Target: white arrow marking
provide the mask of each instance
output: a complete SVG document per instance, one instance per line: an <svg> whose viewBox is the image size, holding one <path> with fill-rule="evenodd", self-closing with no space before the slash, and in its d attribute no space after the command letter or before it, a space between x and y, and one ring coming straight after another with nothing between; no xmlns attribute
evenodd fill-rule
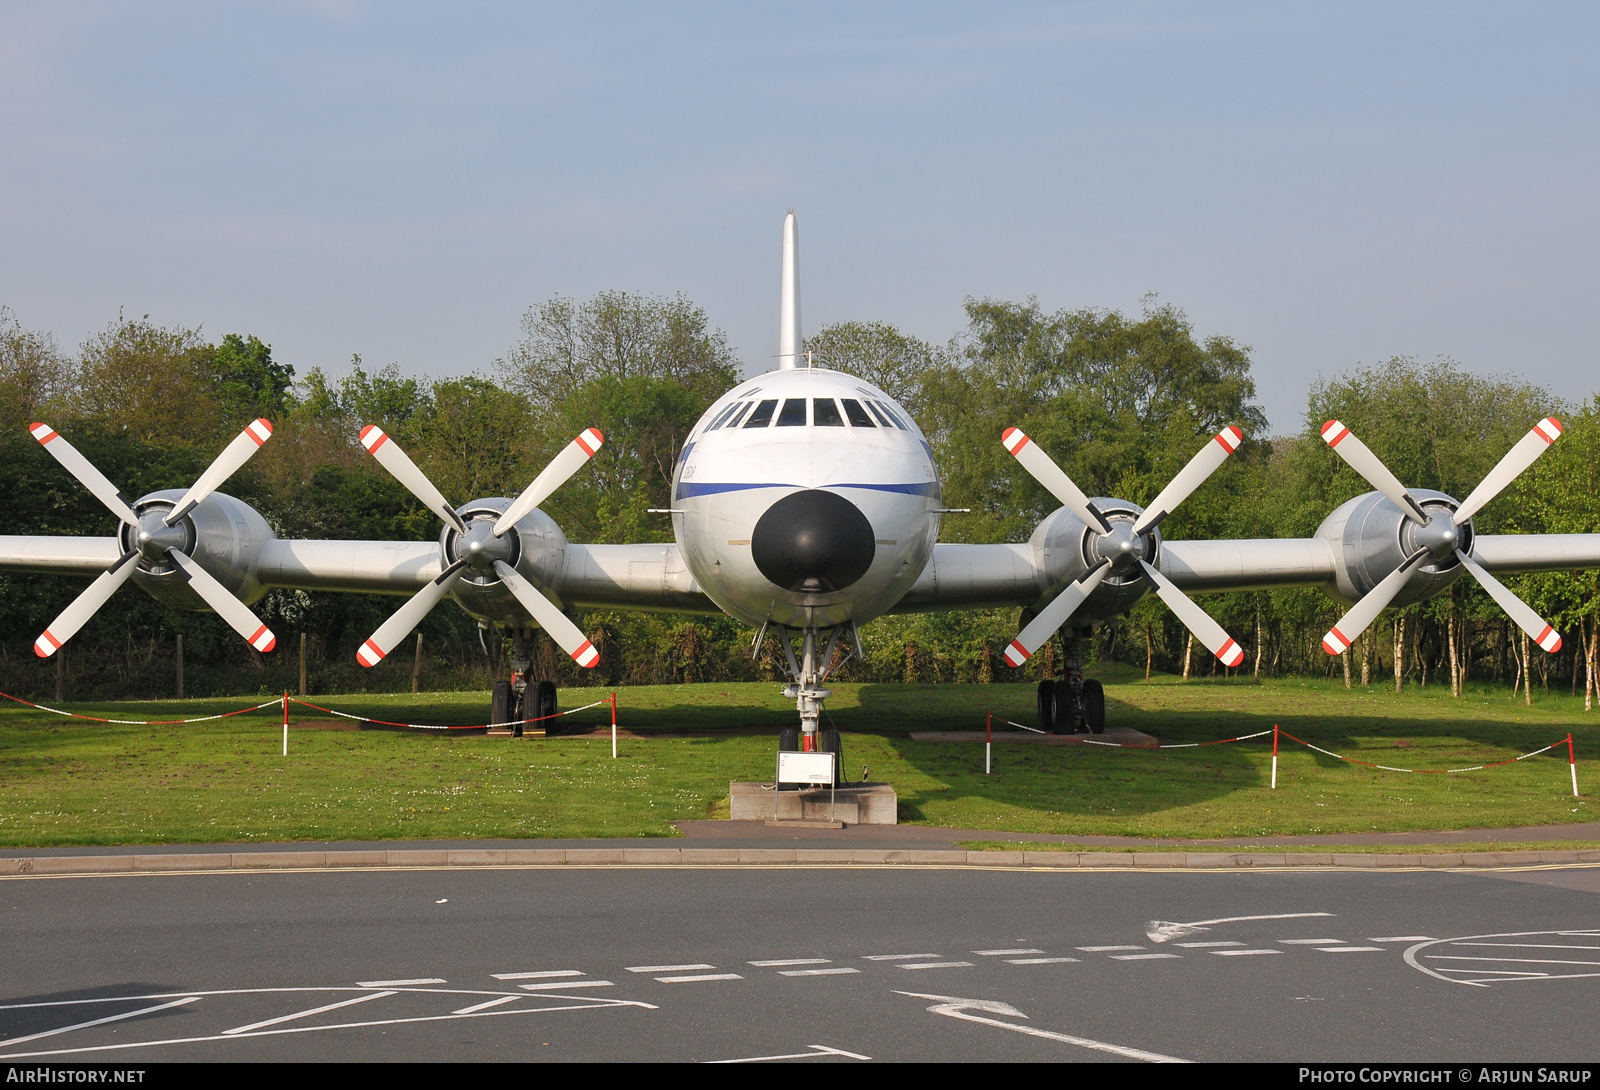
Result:
<svg viewBox="0 0 1600 1090"><path fill-rule="evenodd" d="M1156 1053L974 1015L967 1012L974 1010L1023 1018L1028 1017L1012 1006L998 1001L977 1000L902 991L897 993L916 998L936 1000L936 1004L928 1008L930 1012L981 1024L993 1026L1033 1036L1061 1042L1134 1059L1158 1063L1188 1063L1192 1061Z"/></svg>
<svg viewBox="0 0 1600 1090"><path fill-rule="evenodd" d="M1235 922L1322 917L1330 917L1336 914L1325 912L1252 915L1212 919L1187 923L1181 923L1153 920L1146 923L1146 933L1151 942L1161 943L1176 938L1188 937L1209 930L1209 925Z"/></svg>
<svg viewBox="0 0 1600 1090"><path fill-rule="evenodd" d="M870 1062L871 1057L821 1045L809 1045L808 1049L813 1050L803 1053L777 1055L710 1061L705 1062L713 1064L730 1064L794 1060L832 1056L837 1056Z"/></svg>

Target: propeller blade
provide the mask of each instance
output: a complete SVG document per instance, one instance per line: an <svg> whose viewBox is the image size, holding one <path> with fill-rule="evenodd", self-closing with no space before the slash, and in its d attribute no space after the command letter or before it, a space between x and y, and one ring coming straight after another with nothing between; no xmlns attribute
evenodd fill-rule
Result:
<svg viewBox="0 0 1600 1090"><path fill-rule="evenodd" d="M1419 549L1348 610L1323 638L1323 649L1330 655L1341 655L1389 604L1405 585L1418 566L1429 556L1427 549Z"/></svg>
<svg viewBox="0 0 1600 1090"><path fill-rule="evenodd" d="M276 641L273 633L254 613L191 558L176 549L169 549L166 555L175 562L186 577L190 585L222 619L259 652L266 653L274 649Z"/></svg>
<svg viewBox="0 0 1600 1090"><path fill-rule="evenodd" d="M556 456L494 524L493 532L498 536L503 534L536 507L582 467L599 449L603 442L603 434L597 429L589 427Z"/></svg>
<svg viewBox="0 0 1600 1090"><path fill-rule="evenodd" d="M1509 617L1548 654L1558 652L1562 646L1562 640L1559 634L1536 612L1461 550L1456 550L1456 556L1468 572L1472 574Z"/></svg>
<svg viewBox="0 0 1600 1090"><path fill-rule="evenodd" d="M42 658L50 657L81 628L133 573L140 552L133 550L123 556L104 572L67 607L35 641L34 648L36 655Z"/></svg>
<svg viewBox="0 0 1600 1090"><path fill-rule="evenodd" d="M1084 602L1110 571L1109 562L1103 562L1070 584L1047 605L1018 635L1004 653L1005 660L1010 667L1018 667L1027 661L1071 616Z"/></svg>
<svg viewBox="0 0 1600 1090"><path fill-rule="evenodd" d="M363 666L372 667L382 660L414 630L456 583L466 563L463 558L445 568L440 575L420 590L383 623L379 628L357 651L357 659Z"/></svg>
<svg viewBox="0 0 1600 1090"><path fill-rule="evenodd" d="M1458 525L1463 524L1496 496L1545 452L1562 433L1562 425L1555 417L1547 417L1534 426L1500 461L1458 508L1453 521Z"/></svg>
<svg viewBox="0 0 1600 1090"><path fill-rule="evenodd" d="M460 533L466 533L466 526L456 512L432 483L402 450L376 425L369 425L360 430L360 440L364 447L405 487L426 506Z"/></svg>
<svg viewBox="0 0 1600 1090"><path fill-rule="evenodd" d="M1164 602L1196 638L1226 666L1237 667L1245 657L1243 650L1214 619L1148 562L1141 560L1141 566Z"/></svg>
<svg viewBox="0 0 1600 1090"><path fill-rule="evenodd" d="M29 431L61 465L103 503L114 514L130 526L137 528L140 523L129 502L111 482L66 440L47 424L36 422L30 425Z"/></svg>
<svg viewBox="0 0 1600 1090"><path fill-rule="evenodd" d="M1206 444L1154 499L1134 525L1134 534L1141 534L1156 526L1207 479L1237 448L1243 437L1242 430L1235 426L1228 426L1219 432L1210 443Z"/></svg>
<svg viewBox="0 0 1600 1090"><path fill-rule="evenodd" d="M1374 488L1390 500L1408 517L1420 525L1426 525L1428 519L1418 503L1379 458L1346 427L1338 420L1328 420L1322 428L1322 437L1334 450Z"/></svg>
<svg viewBox="0 0 1600 1090"><path fill-rule="evenodd" d="M1019 428L1006 428L1002 436L1003 445L1033 477L1084 523L1101 533L1109 533L1110 525L1084 494L1057 465L1052 458L1035 444Z"/></svg>
<svg viewBox="0 0 1600 1090"><path fill-rule="evenodd" d="M174 525L243 466L272 435L272 424L264 418L258 418L247 426L224 450L192 485L163 521L168 526Z"/></svg>
<svg viewBox="0 0 1600 1090"><path fill-rule="evenodd" d="M556 643L582 667L592 668L598 664L600 656L592 644L569 618L535 587L503 561L496 561L493 568L507 587Z"/></svg>

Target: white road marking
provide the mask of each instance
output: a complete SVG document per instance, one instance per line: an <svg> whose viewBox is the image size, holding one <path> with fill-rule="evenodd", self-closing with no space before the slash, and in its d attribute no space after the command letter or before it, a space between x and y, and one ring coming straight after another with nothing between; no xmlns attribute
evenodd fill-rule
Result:
<svg viewBox="0 0 1600 1090"><path fill-rule="evenodd" d="M1041 954L1045 951L1035 948L1013 948L1007 949L976 950L971 952L980 956L999 956Z"/></svg>
<svg viewBox="0 0 1600 1090"><path fill-rule="evenodd" d="M793 959L777 959L746 962L751 966L758 967L782 967L825 964L829 964L832 959L812 958L797 958Z"/></svg>
<svg viewBox="0 0 1600 1090"><path fill-rule="evenodd" d="M1149 953L1129 954L1111 955L1112 960L1142 960L1165 959L1174 959L1181 958L1180 954L1164 953Z"/></svg>
<svg viewBox="0 0 1600 1090"><path fill-rule="evenodd" d="M1244 942L1230 941L1207 941L1203 942L1185 942L1174 944L1179 947L1184 948L1198 949L1239 947L1246 946Z"/></svg>
<svg viewBox="0 0 1600 1090"><path fill-rule="evenodd" d="M1186 1063L1190 1061L1157 1053L1121 1046L971 1014L969 1010L980 1010L991 1013L1027 1018L1022 1012L1004 1003L916 993L898 992L915 998L936 1000L936 1005L928 1008L930 1012L963 1020L991 1026L1148 1062Z"/></svg>
<svg viewBox="0 0 1600 1090"><path fill-rule="evenodd" d="M0 1047L5 1047L108 1023L120 1021L171 1008L187 1005L198 1000L200 996L190 996L175 1001L66 1026L29 1035L0 1041Z"/></svg>
<svg viewBox="0 0 1600 1090"><path fill-rule="evenodd" d="M1215 950L1209 951L1216 956L1247 956L1271 954L1280 954L1284 951L1268 948L1259 949L1237 949Z"/></svg>
<svg viewBox="0 0 1600 1090"><path fill-rule="evenodd" d="M1287 945L1344 945L1347 940L1328 938L1301 938L1299 939L1280 939L1275 941Z"/></svg>
<svg viewBox="0 0 1600 1090"><path fill-rule="evenodd" d="M448 982L441 978L415 978L411 979L368 981L357 982L357 986L364 988L387 988L430 985L444 984Z"/></svg>
<svg viewBox="0 0 1600 1090"><path fill-rule="evenodd" d="M839 975L856 974L861 971L852 967L833 967L831 968L786 970L780 971L778 975L789 977Z"/></svg>
<svg viewBox="0 0 1600 1090"><path fill-rule="evenodd" d="M1463 942L1454 942L1451 946L1462 947L1490 947L1536 949L1551 949L1597 951L1600 947L1594 946L1578 946L1561 944L1509 943Z"/></svg>
<svg viewBox="0 0 1600 1090"><path fill-rule="evenodd" d="M1588 961L1532 958L1488 957L1454 956L1448 955L1427 955L1430 960L1451 960L1481 962L1497 962L1534 964L1600 966L1600 961Z"/></svg>
<svg viewBox="0 0 1600 1090"><path fill-rule="evenodd" d="M397 991L387 990L368 993L349 999L222 1031L223 1035L228 1036L249 1032L338 1009L397 994Z"/></svg>
<svg viewBox="0 0 1600 1090"><path fill-rule="evenodd" d="M568 980L560 981L518 985L521 990L530 991L564 991L580 988L610 987L615 986L610 980Z"/></svg>
<svg viewBox="0 0 1600 1090"><path fill-rule="evenodd" d="M517 995L507 995L450 1012L456 1015L468 1015L483 1010L503 1005L524 998Z"/></svg>
<svg viewBox="0 0 1600 1090"><path fill-rule="evenodd" d="M1102 945L1098 946L1084 946L1076 947L1077 950L1084 952L1096 952L1133 951L1142 950L1143 947L1136 945Z"/></svg>
<svg viewBox="0 0 1600 1090"><path fill-rule="evenodd" d="M705 1062L717 1064L753 1063L839 1056L864 1061L870 1061L871 1057L820 1045L811 1045L807 1048L813 1051L802 1053L710 1061Z"/></svg>
<svg viewBox="0 0 1600 1090"><path fill-rule="evenodd" d="M503 981L583 976L583 971L566 969L564 970L550 970L491 974L494 979Z"/></svg>
<svg viewBox="0 0 1600 1090"><path fill-rule="evenodd" d="M626 967L629 972L641 974L648 974L666 972L676 972L715 969L714 965L702 963L694 963L692 964L673 964Z"/></svg>
<svg viewBox="0 0 1600 1090"><path fill-rule="evenodd" d="M659 976L655 978L658 982L667 983L678 983L739 980L745 979L738 974L724 973L720 974L702 974Z"/></svg>
<svg viewBox="0 0 1600 1090"><path fill-rule="evenodd" d="M1325 912L1307 912L1276 914L1251 915L1212 919L1183 923L1153 920L1146 923L1146 933L1150 940L1157 943L1190 936L1210 929L1210 925L1247 921L1331 917L1336 914Z"/></svg>
<svg viewBox="0 0 1600 1090"><path fill-rule="evenodd" d="M868 955L863 957L864 960L875 961L901 961L925 958L932 958L942 956L935 953L912 953L910 954L882 955Z"/></svg>
<svg viewBox="0 0 1600 1090"><path fill-rule="evenodd" d="M1494 945L1484 940L1533 940L1550 937L1600 937L1600 933L1590 930L1568 929L1564 930L1497 933L1460 936L1449 939L1429 939L1407 948L1402 954L1406 963L1424 974L1449 983L1484 988L1497 983L1523 983L1535 980L1583 979L1597 977L1600 973L1554 973L1535 976L1520 974L1514 976L1509 973L1470 965L1451 966L1422 964L1422 958L1432 961L1490 962L1561 965L1600 966L1600 962L1510 957L1473 957L1462 955L1448 955L1431 952L1440 946L1461 946ZM1538 949L1542 945L1534 942L1518 943L1506 942L1505 947ZM1483 979L1464 979L1464 974L1488 975Z"/></svg>
<svg viewBox="0 0 1600 1090"><path fill-rule="evenodd" d="M1054 964L1067 963L1081 963L1081 959L1070 957L1039 957L1033 958L1006 959L1006 963L1017 965Z"/></svg>
<svg viewBox="0 0 1600 1090"><path fill-rule="evenodd" d="M958 967L974 967L974 963L962 961L940 961L936 962L916 962L899 964L898 967L907 970L919 970Z"/></svg>
<svg viewBox="0 0 1600 1090"><path fill-rule="evenodd" d="M1369 937L1368 941L1376 943L1397 942L1420 942L1433 941L1431 936L1410 936L1374 937Z"/></svg>
<svg viewBox="0 0 1600 1090"><path fill-rule="evenodd" d="M1315 948L1320 952L1335 953L1366 952L1384 952L1384 948L1375 946L1341 945L1343 946L1319 946Z"/></svg>

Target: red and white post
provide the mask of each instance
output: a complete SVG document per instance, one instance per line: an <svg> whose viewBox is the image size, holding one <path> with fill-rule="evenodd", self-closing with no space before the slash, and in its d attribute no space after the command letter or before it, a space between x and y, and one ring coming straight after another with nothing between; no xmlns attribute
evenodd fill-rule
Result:
<svg viewBox="0 0 1600 1090"><path fill-rule="evenodd" d="M616 695L614 691L611 695L611 727L612 755L613 759L617 759L617 732L616 709Z"/></svg>
<svg viewBox="0 0 1600 1090"><path fill-rule="evenodd" d="M992 711L986 711L986 720L985 763L985 775L991 774L992 728Z"/></svg>
<svg viewBox="0 0 1600 1090"><path fill-rule="evenodd" d="M1271 782L1271 789L1275 790L1276 784L1278 765L1278 756L1279 726L1274 724Z"/></svg>
<svg viewBox="0 0 1600 1090"><path fill-rule="evenodd" d="M288 697L287 690L283 695L283 756L287 757L288 743L288 720L289 716Z"/></svg>
<svg viewBox="0 0 1600 1090"><path fill-rule="evenodd" d="M1576 777L1575 756L1572 734L1569 732L1567 740L1569 751L1569 769L1571 774L1571 778L1573 794L1575 798L1579 797L1578 785Z"/></svg>

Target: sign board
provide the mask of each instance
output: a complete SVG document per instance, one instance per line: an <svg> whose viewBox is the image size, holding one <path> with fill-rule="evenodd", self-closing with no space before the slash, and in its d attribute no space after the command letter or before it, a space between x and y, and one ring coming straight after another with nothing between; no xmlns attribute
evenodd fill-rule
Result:
<svg viewBox="0 0 1600 1090"><path fill-rule="evenodd" d="M834 766L835 754L823 752L803 752L783 751L778 754L778 770L777 779L779 783L796 783L831 786L834 782Z"/></svg>

